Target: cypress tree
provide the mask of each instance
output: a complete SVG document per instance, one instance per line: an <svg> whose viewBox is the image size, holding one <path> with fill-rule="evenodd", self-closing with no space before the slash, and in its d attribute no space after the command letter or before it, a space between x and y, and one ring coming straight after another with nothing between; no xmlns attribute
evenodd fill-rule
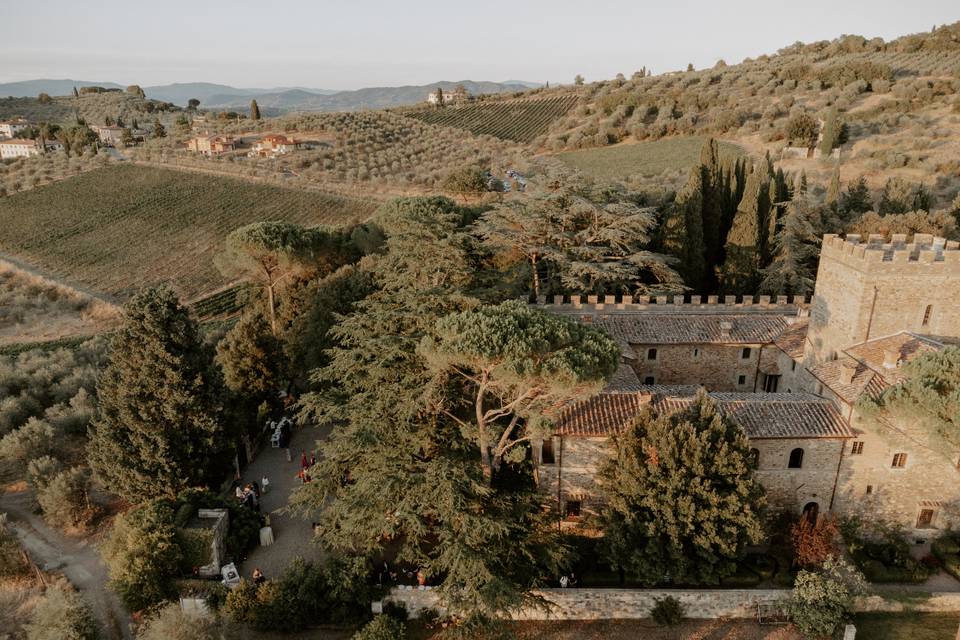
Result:
<svg viewBox="0 0 960 640"><path fill-rule="evenodd" d="M702 210L702 173L694 169L687 182L677 195L671 213L666 220L663 245L664 251L680 260L679 270L687 285L696 291L707 292L707 267L704 240Z"/></svg>
<svg viewBox="0 0 960 640"><path fill-rule="evenodd" d="M748 176L743 198L737 210L725 247L726 258L721 271L721 286L724 293L754 293L759 282L759 272L767 258L768 230L770 208L769 195L770 178L764 167L758 167Z"/></svg>
<svg viewBox="0 0 960 640"><path fill-rule="evenodd" d="M718 147L715 139L709 138L704 144L701 150L700 172L702 189L702 223L704 242L708 267L708 272L719 263L722 240L720 232L723 218L723 179L719 161Z"/></svg>
<svg viewBox="0 0 960 640"><path fill-rule="evenodd" d="M260 120L261 116L257 101L253 99L250 105L250 118L253 120Z"/></svg>
<svg viewBox="0 0 960 640"><path fill-rule="evenodd" d="M225 438L222 422L222 378L214 363L212 349L204 344L197 324L168 288L145 290L130 300L124 308L124 322L111 341L107 364L98 382L99 415L92 425L88 447L90 465L109 490L133 502L159 497L174 497L182 490L216 481Z"/></svg>
<svg viewBox="0 0 960 640"><path fill-rule="evenodd" d="M768 268L764 270L764 278L760 288L762 293L773 295L807 295L813 290L816 258L818 254L818 245L819 239L812 218L814 211L808 195L804 189L798 189L793 198L788 204L774 243L774 259Z"/></svg>

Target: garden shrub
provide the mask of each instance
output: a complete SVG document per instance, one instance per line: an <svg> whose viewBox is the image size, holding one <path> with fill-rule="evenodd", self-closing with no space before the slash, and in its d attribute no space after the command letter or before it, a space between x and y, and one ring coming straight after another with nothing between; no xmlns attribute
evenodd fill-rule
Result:
<svg viewBox="0 0 960 640"><path fill-rule="evenodd" d="M803 570L798 573L792 596L787 603L787 611L798 630L807 638L817 638L831 636L843 620L850 616L854 597L865 591L863 577L852 567L842 559L828 558L821 569L814 571Z"/></svg>
<svg viewBox="0 0 960 640"><path fill-rule="evenodd" d="M81 466L59 472L37 491L37 499L43 512L44 519L51 525L62 528L85 527L95 516L95 509L89 498L90 480L89 471Z"/></svg>
<svg viewBox="0 0 960 640"><path fill-rule="evenodd" d="M95 640L98 636L96 623L89 607L80 595L68 586L55 586L47 590L44 596L31 613L30 622L25 626L27 640Z"/></svg>
<svg viewBox="0 0 960 640"><path fill-rule="evenodd" d="M138 631L136 636L137 640L219 640L231 636L223 633L222 625L213 617L192 615L182 611L179 603L170 603L161 608L157 614L145 621Z"/></svg>
<svg viewBox="0 0 960 640"><path fill-rule="evenodd" d="M16 537L8 530L5 522L0 522L0 577L9 577L27 574L30 570L18 541Z"/></svg>
<svg viewBox="0 0 960 640"><path fill-rule="evenodd" d="M392 617L385 615L381 615L376 617L352 636L352 640L406 640L406 629L404 623L399 621Z"/></svg>
<svg viewBox="0 0 960 640"><path fill-rule="evenodd" d="M15 463L24 469L30 460L52 453L55 434L53 427L45 421L35 418L29 418L24 425L6 434L0 441L0 458Z"/></svg>
<svg viewBox="0 0 960 640"><path fill-rule="evenodd" d="M682 620L685 614L684 607L678 599L672 596L667 596L663 598L657 598L650 614L652 619L658 624L662 626L673 626L679 624Z"/></svg>
<svg viewBox="0 0 960 640"><path fill-rule="evenodd" d="M52 479L58 475L61 470L62 466L59 460L51 456L47 455L32 459L27 466L27 481L30 486L38 492L48 485Z"/></svg>
<svg viewBox="0 0 960 640"><path fill-rule="evenodd" d="M401 622L405 622L409 618L407 608L403 602L387 601L383 604L382 613L387 616L391 617Z"/></svg>

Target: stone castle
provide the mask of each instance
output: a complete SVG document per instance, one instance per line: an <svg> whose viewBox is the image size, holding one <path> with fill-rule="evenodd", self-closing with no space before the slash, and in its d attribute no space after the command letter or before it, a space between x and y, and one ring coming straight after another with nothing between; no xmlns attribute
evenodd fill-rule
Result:
<svg viewBox="0 0 960 640"><path fill-rule="evenodd" d="M612 436L622 431L646 406L662 412L683 408L703 386L725 414L745 431L757 460L757 478L766 489L771 507L807 514L852 514L897 523L916 539L928 538L955 522L960 504L960 451L947 451L918 425L866 420L857 410L857 399L866 394L874 397L903 379L902 363L960 340L960 247L957 242L918 233L912 238L895 234L888 243L880 236L824 236L813 300L763 297L683 297L646 299L581 297L537 301L541 308L605 328L622 348L622 364L608 387L595 397L565 407L555 419L553 436L533 448L539 488L555 506L562 522L574 527L581 516L596 511L601 499L595 480L596 469L612 454Z"/></svg>

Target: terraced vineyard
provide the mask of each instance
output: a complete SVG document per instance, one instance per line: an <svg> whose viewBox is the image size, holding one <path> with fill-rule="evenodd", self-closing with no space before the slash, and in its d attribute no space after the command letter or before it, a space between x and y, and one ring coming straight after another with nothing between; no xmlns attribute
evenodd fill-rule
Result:
<svg viewBox="0 0 960 640"><path fill-rule="evenodd" d="M228 233L239 226L260 220L284 220L305 224L348 224L366 219L378 205L374 202L289 189L201 174L128 165L118 165L0 199L0 252L8 253L61 280L122 298L149 284L170 283L187 300L226 284L214 265L213 258Z"/></svg>
<svg viewBox="0 0 960 640"><path fill-rule="evenodd" d="M442 108L432 108L409 111L404 114L430 124L446 126L467 130L476 135L488 135L503 139L524 143L528 143L547 132L551 124L575 106L579 98L574 95L566 95L547 98L500 101L480 101L462 106L453 106Z"/></svg>

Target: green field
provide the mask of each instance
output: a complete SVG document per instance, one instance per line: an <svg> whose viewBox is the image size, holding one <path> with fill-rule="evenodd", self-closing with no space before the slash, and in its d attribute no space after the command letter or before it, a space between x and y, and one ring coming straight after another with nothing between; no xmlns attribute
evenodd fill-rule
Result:
<svg viewBox="0 0 960 640"><path fill-rule="evenodd" d="M702 135L669 138L561 153L555 156L566 164L594 177L604 179L624 179L634 175L649 176L658 175L666 171L687 170L699 160L702 145L707 138ZM721 141L719 144L721 159L726 160L746 154L742 148L734 144Z"/></svg>
<svg viewBox="0 0 960 640"><path fill-rule="evenodd" d="M304 224L345 224L364 220L376 209L376 203L307 191L301 191L190 172L122 165L118 165L0 199L0 250L68 283L82 285L96 291L124 297L145 286L170 282L184 299L190 299L225 284L212 261L227 233L240 226L261 220L284 220Z"/></svg>
<svg viewBox="0 0 960 640"><path fill-rule="evenodd" d="M896 614L859 614L855 616L854 623L857 628L857 638L876 640L953 640L957 637L960 615L951 614L898 613Z"/></svg>
<svg viewBox="0 0 960 640"><path fill-rule="evenodd" d="M550 98L496 101L480 101L460 106L449 106L441 108L427 108L410 111L403 114L430 124L442 125L466 130L476 135L488 135L503 139L524 143L528 143L546 132L554 121L567 113L578 101L578 96L563 96Z"/></svg>

